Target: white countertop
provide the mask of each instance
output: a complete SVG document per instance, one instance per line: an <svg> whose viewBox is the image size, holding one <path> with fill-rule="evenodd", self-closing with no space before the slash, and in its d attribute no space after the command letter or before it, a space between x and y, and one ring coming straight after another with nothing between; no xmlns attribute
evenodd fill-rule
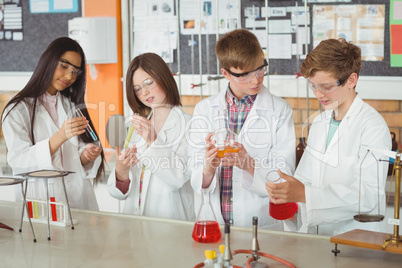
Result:
<svg viewBox="0 0 402 268"><path fill-rule="evenodd" d="M73 220L78 220L74 231L67 227L51 226L51 241L47 241L47 225L33 222L37 243L33 242L28 222L24 222L22 233L18 233L22 204L12 202L0 201L0 222L12 226L15 232L0 228L0 247L1 257L0 267L142 267L150 268L155 267L193 267L204 260L204 250L213 249L217 251L220 244L224 244L224 233L219 243L203 244L195 242L191 236L194 223L101 212L93 212L72 209ZM258 236L260 251L275 255L288 261L299 267L401 267L402 255L391 253L340 245L341 252L336 258L331 251L335 245L330 243L329 237L271 231L259 229ZM230 239L232 251L239 249L250 249L252 236L252 229L232 227ZM246 254L234 255L232 265L244 265L246 261ZM284 265L262 257L261 261L267 263L270 267L285 267Z"/></svg>

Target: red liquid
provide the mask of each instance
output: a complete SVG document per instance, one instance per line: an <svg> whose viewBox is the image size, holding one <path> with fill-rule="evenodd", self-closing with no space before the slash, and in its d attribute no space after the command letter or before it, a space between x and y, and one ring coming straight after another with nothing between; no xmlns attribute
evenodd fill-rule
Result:
<svg viewBox="0 0 402 268"><path fill-rule="evenodd" d="M52 220L53 221L57 221L57 217L56 206L55 204L51 204ZM53 202L55 202L55 197L50 197L50 201Z"/></svg>
<svg viewBox="0 0 402 268"><path fill-rule="evenodd" d="M33 218L33 214L32 203L30 200L28 203L27 201L27 206L30 219L31 218Z"/></svg>
<svg viewBox="0 0 402 268"><path fill-rule="evenodd" d="M211 243L219 241L221 237L221 233L220 228L217 222L215 221L199 221L195 223L192 235L193 239L197 242L206 243Z"/></svg>
<svg viewBox="0 0 402 268"><path fill-rule="evenodd" d="M280 220L285 220L290 218L290 217L294 216L298 209L298 207L297 203L274 204L271 202L270 202L269 209L269 215L275 219Z"/></svg>

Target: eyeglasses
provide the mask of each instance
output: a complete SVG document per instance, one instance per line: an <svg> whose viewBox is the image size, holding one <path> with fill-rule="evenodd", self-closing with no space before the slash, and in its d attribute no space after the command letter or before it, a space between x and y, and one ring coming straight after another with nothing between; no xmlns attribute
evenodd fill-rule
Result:
<svg viewBox="0 0 402 268"><path fill-rule="evenodd" d="M324 94L326 94L330 93L334 91L340 86L344 84L345 80L341 79L334 83L316 84L312 83L309 79L308 82L308 86L315 92L318 90Z"/></svg>
<svg viewBox="0 0 402 268"><path fill-rule="evenodd" d="M268 63L264 58L264 64L253 71L243 73L239 74L231 72L230 70L225 68L225 69L229 74L233 76L235 81L239 83L247 83L251 82L254 78L255 75L258 78L262 77L266 74Z"/></svg>
<svg viewBox="0 0 402 268"><path fill-rule="evenodd" d="M137 85L134 86L134 90L135 94L139 95L143 88L144 89L148 91L149 91L155 88L157 84L153 79L147 78L149 79L144 80L143 83L142 87L141 87Z"/></svg>
<svg viewBox="0 0 402 268"><path fill-rule="evenodd" d="M57 68L63 71L64 73L64 75L66 75L70 73L72 73L72 77L75 78L76 78L82 74L84 72L78 68L67 61L65 60L59 60L58 63Z"/></svg>

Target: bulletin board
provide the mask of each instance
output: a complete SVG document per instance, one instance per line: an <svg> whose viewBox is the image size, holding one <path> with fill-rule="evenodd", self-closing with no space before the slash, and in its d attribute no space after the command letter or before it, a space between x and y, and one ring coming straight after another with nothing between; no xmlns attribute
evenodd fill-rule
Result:
<svg viewBox="0 0 402 268"><path fill-rule="evenodd" d="M78 0L78 12L58 13L30 13L29 1L22 1L23 17L23 41L0 41L0 72L33 72L38 62L41 55L49 44L55 39L59 37L68 36L68 20L77 17L81 17L81 0Z"/></svg>
<svg viewBox="0 0 402 268"><path fill-rule="evenodd" d="M402 68L391 67L390 62L390 34L389 30L390 26L389 21L390 5L389 1L379 0L352 0L349 2L336 1L330 2L327 1L323 2L318 1L308 2L308 37L310 41L307 50L309 53L313 49L316 36L313 36L314 20L314 8L322 6L330 6L335 7L343 5L384 5L379 11L384 18L383 29L375 32L375 35L381 34L378 38L374 36L375 42L379 44L374 48L380 51L382 56L367 58L363 63L362 76L402 76ZM168 64L174 73L178 71L178 53L180 53L180 73L185 74L191 74L195 76L200 74L200 66L202 69L202 74L219 74L219 69L214 50L214 46L216 42L216 33L209 34L202 31L200 42L199 40L200 36L196 30L193 34L183 34L183 27L180 26L182 32L178 36L178 41L180 45L180 51L175 49L171 52L173 60ZM259 0L241 0L241 22L242 28L246 28L253 31L260 32L263 38L266 24L265 15L262 16L265 11L265 1ZM293 75L298 72L304 57L295 56L294 54L285 59L278 59L272 53L269 57L269 72L273 75ZM300 27L298 36L294 31L284 36L279 33L275 35L275 25L271 24L275 20L276 25L281 23L281 20L292 20L292 12L287 12L284 8L284 14L280 17L269 17L269 30L271 35L267 43L276 44L281 44L281 40L287 39L300 45L298 55L303 54L302 51L306 51L305 46L300 40L296 43L296 38L300 38L306 28ZM295 1L281 0L271 0L267 2L269 7L297 7L304 10L304 1L300 0ZM260 18L257 17L252 27L248 20L252 6L259 10ZM201 1L203 6L201 12L206 13L211 12L211 6L205 4L206 1ZM364 42L356 45L362 45L362 50L366 49L366 45ZM171 11L177 15L176 4L173 4L175 8ZM195 2L193 9L197 9L198 2ZM213 11L214 5L212 5L212 17L214 16ZM357 11L362 12L362 8L357 8ZM221 2L231 2L228 0L221 0ZM144 41L143 37L136 40ZM177 14L182 17L187 14ZM344 21L338 19L336 23ZM224 34L220 30L219 35ZM366 43L371 43L369 39ZM264 42L261 42L264 48ZM356 16L351 19L355 20ZM189 19L186 23L190 23ZM199 55L201 50L201 58Z"/></svg>

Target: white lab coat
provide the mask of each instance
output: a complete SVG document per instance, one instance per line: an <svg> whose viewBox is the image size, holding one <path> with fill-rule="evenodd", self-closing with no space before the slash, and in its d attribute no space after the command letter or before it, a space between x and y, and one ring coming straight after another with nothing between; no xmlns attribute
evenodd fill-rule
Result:
<svg viewBox="0 0 402 268"><path fill-rule="evenodd" d="M269 198L265 187L266 175L269 171L280 169L286 172L293 173L295 164L295 136L292 109L286 101L271 94L263 85L238 136L238 140L245 148L250 156L254 158L255 162L254 177L245 171L233 166L233 208L234 226L252 227L252 216L258 216L258 223L259 227L276 230L283 230L283 221L278 221L269 216ZM196 209L199 205L202 185L202 173L204 164L205 146L205 138L207 134L217 129L215 117L218 110L227 108L226 89L219 93L198 103L195 108L192 120L191 128L189 153L191 157L191 165L193 169L191 179L192 186L196 193ZM211 193L210 202L219 223L224 225L220 204L220 181L218 173L218 168L210 185Z"/></svg>
<svg viewBox="0 0 402 268"><path fill-rule="evenodd" d="M389 130L384 120L378 112L363 101L360 97L356 96L346 115L345 115L326 150L328 130L333 110L326 111L316 117L311 127L306 148L294 176L305 184L305 192L306 202L303 206L302 220L305 228L309 228L309 233L317 233L316 225L318 225L318 234L337 235L355 229L362 229L379 231L379 223L361 223L353 220L353 216L358 214L359 208L359 188L360 190L360 214L378 214L378 194L380 205L380 214L385 215L385 188L388 166L388 162L379 162L379 186L377 180L377 162L371 154L366 155L367 151L364 146L391 150L391 139ZM375 154L376 159L389 159L384 156ZM360 175L360 166L363 161L362 170ZM361 174L361 186L359 184Z"/></svg>
<svg viewBox="0 0 402 268"><path fill-rule="evenodd" d="M55 124L47 110L38 100L36 106L36 111L34 129L35 145L33 145L30 133L31 124L30 119L30 114L27 103L32 104L34 99L28 98L16 105L3 121L3 128L4 136L7 148L7 160L13 171L14 175L42 169L63 170L75 172L65 177L66 188L70 206L74 208L94 210L99 210L92 183L92 179L96 177L98 169L101 163L101 158L100 156L94 161L83 167L80 161L80 156L85 147L84 143L78 141L78 137L73 137L61 146L62 156L59 148L52 156L50 153L49 142L49 138L55 134L66 120L72 117L73 105L67 98L60 94L57 100L57 108L59 127ZM27 196L29 198L36 198L42 200L46 200L45 179L32 179L29 185ZM65 201L65 197L61 179L56 177L55 179L49 179L53 186L56 201ZM16 189L16 199L21 198L20 189ZM7 114L10 109L10 105L5 111L3 117Z"/></svg>
<svg viewBox="0 0 402 268"><path fill-rule="evenodd" d="M181 107L174 107L170 112L168 117L163 127L157 135L157 139L148 147L144 139L139 135L134 132L129 145L129 149L135 143L137 147L139 157L139 161L134 167L130 169L129 176L130 181L129 189L125 195L116 187L115 167L112 171L108 179L107 188L111 196L121 200L125 200L123 213L154 217L193 221L195 220L194 206L194 194L190 184L190 175L187 166L187 149L188 145L187 138L188 122L191 116L183 111ZM139 206L139 192L140 178L143 164L146 168L144 173L141 200L141 206Z"/></svg>

